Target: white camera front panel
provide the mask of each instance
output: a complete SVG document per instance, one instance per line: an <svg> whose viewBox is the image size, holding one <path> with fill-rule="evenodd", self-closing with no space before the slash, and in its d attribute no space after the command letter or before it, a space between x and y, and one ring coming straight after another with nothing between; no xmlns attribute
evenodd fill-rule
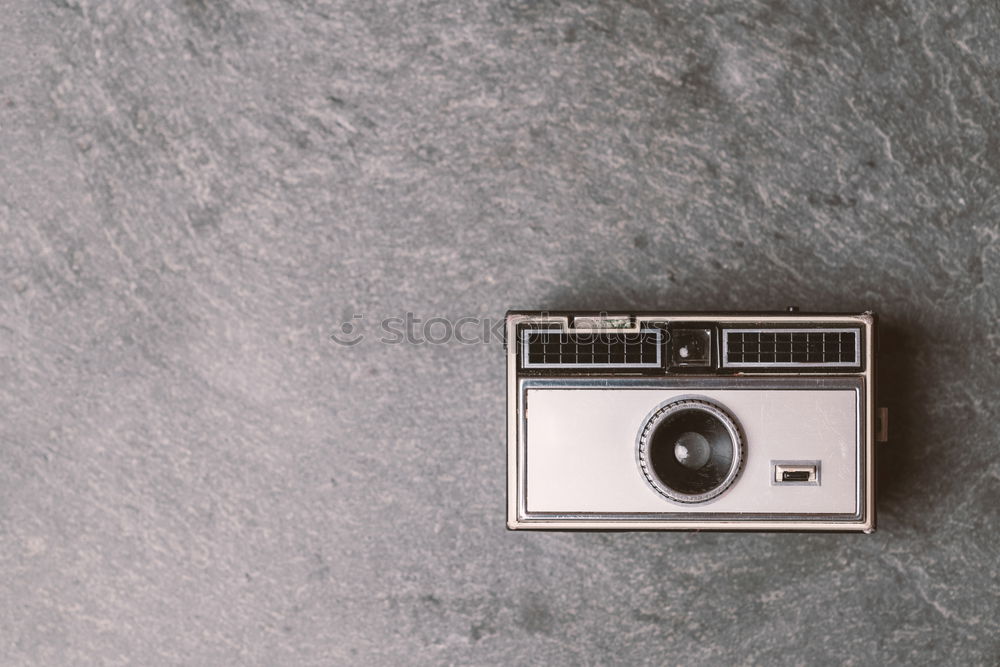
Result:
<svg viewBox="0 0 1000 667"><path fill-rule="evenodd" d="M781 389L605 388L527 387L521 395L525 402L522 441L524 495L527 513L552 513L570 516L583 513L637 514L656 513L850 514L859 512L860 388L838 389L794 388ZM703 503L689 504L672 501L655 492L645 480L636 460L637 437L648 416L659 406L682 397L701 397L721 405L734 417L744 433L745 466L733 484L717 498ZM820 461L822 473L820 484L773 485L772 461Z"/></svg>

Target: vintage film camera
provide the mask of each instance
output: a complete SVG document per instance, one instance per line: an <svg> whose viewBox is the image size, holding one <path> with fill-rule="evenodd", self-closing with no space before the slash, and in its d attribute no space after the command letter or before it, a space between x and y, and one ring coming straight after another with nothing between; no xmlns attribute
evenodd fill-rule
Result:
<svg viewBox="0 0 1000 667"><path fill-rule="evenodd" d="M510 311L506 319L508 443L508 528L515 529L874 531L875 527L874 448L877 416L875 407L876 323L875 314L804 314L792 308L781 313L695 313L653 312L626 314Z"/></svg>

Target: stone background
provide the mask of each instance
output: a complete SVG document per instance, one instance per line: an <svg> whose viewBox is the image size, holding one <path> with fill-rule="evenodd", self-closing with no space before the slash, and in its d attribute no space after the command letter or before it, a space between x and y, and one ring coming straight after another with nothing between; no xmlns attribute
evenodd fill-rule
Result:
<svg viewBox="0 0 1000 667"><path fill-rule="evenodd" d="M996 664L1000 659L1000 388L1000 9L994 2L774 2L295 0L7 0L0 15L0 659L3 665L796 664ZM390 316L499 318L507 308L782 308L790 303L811 309L879 311L884 326L882 403L891 407L893 443L881 450L880 529L874 536L767 534L511 534L504 529L504 361L500 344L388 345L376 342L378 320ZM352 347L335 345L328 336L355 313L366 340Z"/></svg>

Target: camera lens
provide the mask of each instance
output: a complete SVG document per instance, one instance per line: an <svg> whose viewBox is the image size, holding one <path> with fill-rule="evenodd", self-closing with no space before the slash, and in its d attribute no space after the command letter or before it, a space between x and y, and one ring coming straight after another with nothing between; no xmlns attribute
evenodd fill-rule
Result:
<svg viewBox="0 0 1000 667"><path fill-rule="evenodd" d="M719 495L733 482L739 471L743 457L743 444L736 423L719 405L702 400L689 399L672 402L658 409L646 423L639 439L639 458L642 471L654 489L670 499L682 502L703 502Z"/></svg>
<svg viewBox="0 0 1000 667"><path fill-rule="evenodd" d="M682 466L691 470L700 470L710 461L712 452L710 443L702 434L693 431L680 434L674 442L673 453L674 460Z"/></svg>

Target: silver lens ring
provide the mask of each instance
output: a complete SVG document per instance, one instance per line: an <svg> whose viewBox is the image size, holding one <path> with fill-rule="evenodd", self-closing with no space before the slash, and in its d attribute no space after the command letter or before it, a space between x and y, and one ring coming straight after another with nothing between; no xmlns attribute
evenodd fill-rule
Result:
<svg viewBox="0 0 1000 667"><path fill-rule="evenodd" d="M683 398L660 405L646 420L639 434L637 455L639 466L646 480L655 491L670 500L683 503L702 503L717 497L730 487L740 473L745 461L745 444L736 420L721 406L704 398ZM703 449L689 452L692 445Z"/></svg>

